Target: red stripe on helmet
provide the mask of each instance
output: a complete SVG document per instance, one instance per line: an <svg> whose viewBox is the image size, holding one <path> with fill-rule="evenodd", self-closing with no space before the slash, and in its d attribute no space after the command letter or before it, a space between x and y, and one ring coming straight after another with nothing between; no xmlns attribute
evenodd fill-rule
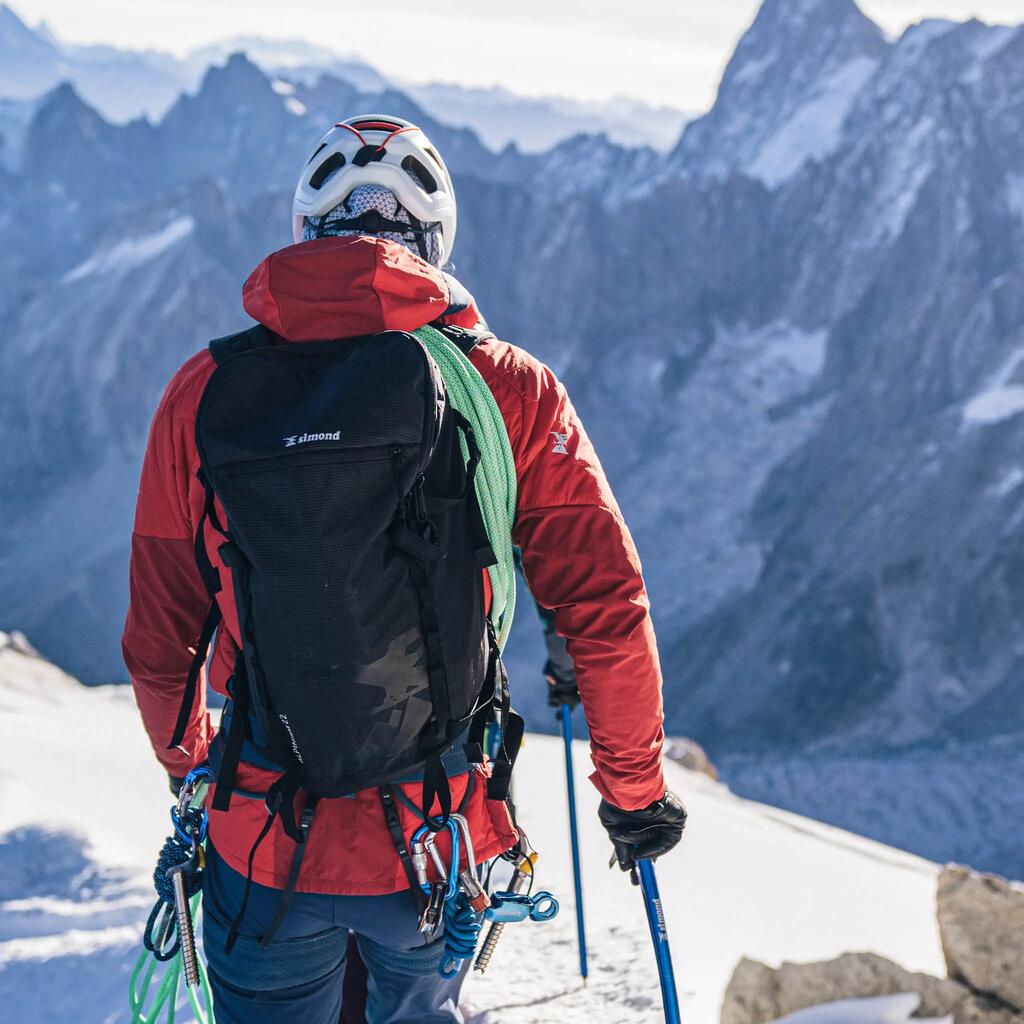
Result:
<svg viewBox="0 0 1024 1024"><path fill-rule="evenodd" d="M417 130L416 126L410 125L401 126L397 125L393 122L379 121L359 121L353 126L361 130L382 131L387 131L393 134L404 131Z"/></svg>
<svg viewBox="0 0 1024 1024"><path fill-rule="evenodd" d="M337 122L334 126L346 129L356 135L364 146L368 144L360 132L354 127L343 122Z"/></svg>
<svg viewBox="0 0 1024 1024"><path fill-rule="evenodd" d="M410 131L418 131L419 129L414 126L405 126L396 129L390 133L384 141L378 147L379 150L384 150L388 143L398 134Z"/></svg>

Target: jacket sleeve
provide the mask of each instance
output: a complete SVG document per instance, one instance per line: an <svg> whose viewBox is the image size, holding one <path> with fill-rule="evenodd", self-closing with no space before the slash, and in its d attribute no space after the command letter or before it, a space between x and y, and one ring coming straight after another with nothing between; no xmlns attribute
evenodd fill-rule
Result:
<svg viewBox="0 0 1024 1024"><path fill-rule="evenodd" d="M665 795L662 767L663 717L660 664L639 557L600 463L562 384L548 368L522 353L529 372L514 375L520 393L518 402L506 397L509 430L519 477L518 512L512 538L522 551L524 573L535 600L554 612L557 632L566 639L590 733L595 787L614 805L629 810L641 808Z"/></svg>
<svg viewBox="0 0 1024 1024"><path fill-rule="evenodd" d="M195 458L191 418L175 414L177 390L173 381L158 409L150 430L141 476L132 541L129 608L121 645L142 719L158 759L170 774L181 776L205 758L210 738L210 724L205 701L205 677L202 682L181 747L168 750L194 652L210 602L195 562L189 488Z"/></svg>

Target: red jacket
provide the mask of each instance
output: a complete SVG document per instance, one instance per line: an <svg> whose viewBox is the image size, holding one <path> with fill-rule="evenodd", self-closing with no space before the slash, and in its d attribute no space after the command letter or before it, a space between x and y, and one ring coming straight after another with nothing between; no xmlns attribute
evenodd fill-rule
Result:
<svg viewBox="0 0 1024 1024"><path fill-rule="evenodd" d="M610 802L630 810L663 796L661 678L649 607L637 554L596 455L560 382L546 366L512 345L488 337L474 348L470 358L492 391L507 425L518 476L518 512L512 538L522 551L525 574L536 601L555 611L557 628L568 643L590 732L595 785ZM142 718L158 758L171 774L181 775L205 759L212 734L204 699L198 701L181 748L167 750L208 599L194 559L193 536L204 504L193 429L197 405L215 364L206 349L188 360L172 379L155 414L143 467L132 544L130 605L122 645ZM320 239L290 246L265 258L243 288L243 308L286 342L325 340L392 329L411 330L442 318L449 306L449 285L438 271L395 243L364 237ZM318 808L297 888L301 891L341 894L385 894L406 888L406 880L388 833L376 790L365 790L350 798L323 800ZM261 802L235 794L229 812L211 812L210 833L222 857L244 872L249 850L267 815ZM515 842L504 805L485 800L485 786L477 785L467 810L479 859L489 858ZM226 568L220 595L224 617L211 660L210 685L224 694L239 632ZM253 876L258 883L283 888L295 849L278 822L257 853ZM242 789L265 791L273 775L243 763L237 782ZM445 321L472 328L479 319L473 306ZM468 776L452 779L453 800L460 801ZM403 823L410 835L418 822L402 807ZM207 537L212 562L219 566L213 538ZM405 788L418 801L419 783Z"/></svg>

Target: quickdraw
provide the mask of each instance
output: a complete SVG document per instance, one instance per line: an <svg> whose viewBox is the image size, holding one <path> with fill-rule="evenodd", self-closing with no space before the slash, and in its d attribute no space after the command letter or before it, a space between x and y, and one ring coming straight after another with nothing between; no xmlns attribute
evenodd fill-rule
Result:
<svg viewBox="0 0 1024 1024"><path fill-rule="evenodd" d="M432 937L438 932L443 921L445 932L445 953L438 970L441 977L452 978L458 974L464 962L474 956L484 922L491 922L484 945L475 963L476 970L486 971L505 924L524 920L545 921L554 918L559 910L558 900L550 893L543 891L533 895L523 892L532 882L537 857L524 833L519 829L516 865L508 889L488 896L477 875L476 860L468 823L461 814L451 814L445 826L451 837L451 860L447 868L435 844L437 833L424 825L414 833L410 845L412 862L418 885L429 898L420 918L420 931ZM428 858L433 862L438 877L431 883L427 874ZM463 846L465 850L465 868L459 870Z"/></svg>
<svg viewBox="0 0 1024 1024"><path fill-rule="evenodd" d="M173 1024L178 1006L180 980L184 976L188 1000L198 1024L214 1024L211 992L195 946L194 922L201 900L201 873L205 864L204 844L207 832L207 813L202 804L213 773L204 766L191 771L182 784L177 803L170 811L174 832L164 843L154 875L154 884L158 897L145 927L143 938L144 951L140 955L129 981L129 1002L132 1024L157 1024L163 1014L167 1024ZM157 967L162 963L167 965L152 997L150 993Z"/></svg>

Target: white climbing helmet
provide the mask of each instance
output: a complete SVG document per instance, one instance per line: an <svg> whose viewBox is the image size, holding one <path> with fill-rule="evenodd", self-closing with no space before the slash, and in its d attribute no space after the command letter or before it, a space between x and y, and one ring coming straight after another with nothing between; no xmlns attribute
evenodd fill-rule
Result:
<svg viewBox="0 0 1024 1024"><path fill-rule="evenodd" d="M303 168L296 187L293 203L293 238L297 242L303 238L304 218L324 216L344 200L360 185L377 185L390 190L404 209L422 226L440 224L442 264L450 257L456 230L457 213L453 187L445 164L422 130L410 122L390 115L360 115L338 123L324 135ZM367 233L379 233L368 223Z"/></svg>

